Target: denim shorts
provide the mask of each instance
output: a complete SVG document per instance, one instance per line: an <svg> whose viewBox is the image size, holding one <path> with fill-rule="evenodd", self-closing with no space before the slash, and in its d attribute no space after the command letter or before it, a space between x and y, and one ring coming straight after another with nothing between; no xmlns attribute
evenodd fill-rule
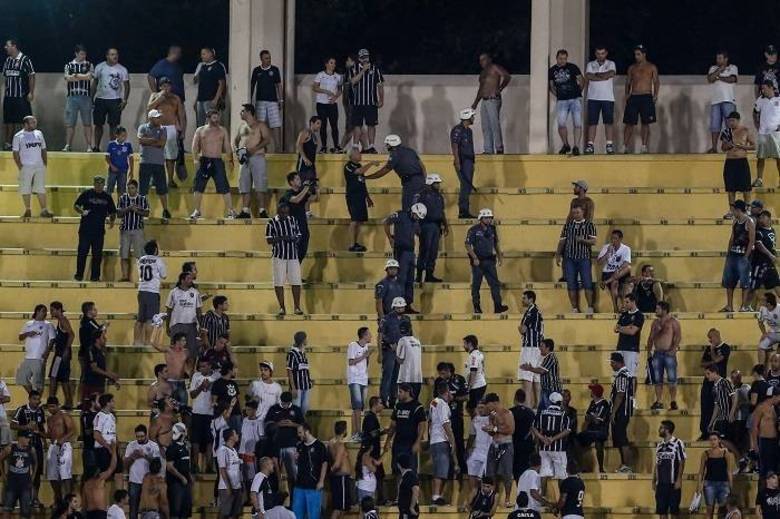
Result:
<svg viewBox="0 0 780 519"><path fill-rule="evenodd" d="M655 380L655 383L659 385L664 383L664 371L666 374L666 383L673 385L677 383L677 362L676 355L657 351L653 353L652 361Z"/></svg>
<svg viewBox="0 0 780 519"><path fill-rule="evenodd" d="M704 481L704 494L705 504L708 506L713 506L716 504L723 506L726 502L727 498L730 493L730 489L728 481Z"/></svg>
<svg viewBox="0 0 780 519"><path fill-rule="evenodd" d="M580 287L586 290L593 290L592 273L592 266L590 258L580 259L576 259L564 258L563 263L563 270L568 290L578 290Z"/></svg>
<svg viewBox="0 0 780 519"><path fill-rule="evenodd" d="M367 390L367 386L355 383L348 384L349 389L351 405L351 410L356 410L363 411L365 406L366 394Z"/></svg>
<svg viewBox="0 0 780 519"><path fill-rule="evenodd" d="M746 289L750 287L750 260L743 255L730 252L726 258L723 272L722 283L722 287L731 289L736 288L739 284L739 288Z"/></svg>
<svg viewBox="0 0 780 519"><path fill-rule="evenodd" d="M82 95L74 95L66 97L65 116L64 114L65 126L70 128L75 127L78 119L80 116L83 126L92 126L92 102L90 96Z"/></svg>
<svg viewBox="0 0 780 519"><path fill-rule="evenodd" d="M439 479L447 479L449 475L449 470L451 462L451 450L449 444L446 442L440 442L430 445L430 451L432 462L432 477Z"/></svg>
<svg viewBox="0 0 780 519"><path fill-rule="evenodd" d="M574 98L576 99L560 100L556 101L557 125L560 128L566 127L568 117L570 113L575 128L582 128L582 98Z"/></svg>
<svg viewBox="0 0 780 519"><path fill-rule="evenodd" d="M736 109L735 104L731 102L719 102L721 103L711 104L710 111L710 133L719 133L726 123L727 116Z"/></svg>

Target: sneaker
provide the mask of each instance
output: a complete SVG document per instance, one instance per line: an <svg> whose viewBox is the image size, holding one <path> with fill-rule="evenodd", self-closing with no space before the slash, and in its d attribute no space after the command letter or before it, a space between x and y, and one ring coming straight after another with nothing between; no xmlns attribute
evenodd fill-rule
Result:
<svg viewBox="0 0 780 519"><path fill-rule="evenodd" d="M503 304L495 308L495 313L497 314L501 314L508 311L509 307L506 305Z"/></svg>
<svg viewBox="0 0 780 519"><path fill-rule="evenodd" d="M282 316L286 315L286 309L281 307L277 313L278 316Z"/></svg>
<svg viewBox="0 0 780 519"><path fill-rule="evenodd" d="M88 146L85 151L87 153L91 153L93 152L93 148Z"/></svg>
<svg viewBox="0 0 780 519"><path fill-rule="evenodd" d="M226 219L231 220L236 218L237 217L237 213L232 209L231 209L226 216Z"/></svg>
<svg viewBox="0 0 780 519"><path fill-rule="evenodd" d="M71 150L71 146L69 145L65 145L61 151L64 152L70 152Z"/></svg>
<svg viewBox="0 0 780 519"><path fill-rule="evenodd" d="M236 217L238 219L249 219L251 218L251 214L248 212L242 210Z"/></svg>
<svg viewBox="0 0 780 519"><path fill-rule="evenodd" d="M502 149L500 150L496 150L496 154L498 155L502 155L504 154L504 150Z"/></svg>
<svg viewBox="0 0 780 519"><path fill-rule="evenodd" d="M326 154L328 152L327 148L323 146L324 147L319 148L318 154Z"/></svg>
<svg viewBox="0 0 780 519"><path fill-rule="evenodd" d="M646 145L642 145L640 149L640 153L643 154L647 154L649 153L648 148Z"/></svg>
<svg viewBox="0 0 780 519"><path fill-rule="evenodd" d="M625 465L621 465L617 470L616 472L619 473L628 474L632 474L633 470L629 467Z"/></svg>
<svg viewBox="0 0 780 519"><path fill-rule="evenodd" d="M307 220L311 220L312 219L317 217L311 212L313 211L306 211L306 216Z"/></svg>
<svg viewBox="0 0 780 519"><path fill-rule="evenodd" d="M377 150L373 147L371 147L369 148L362 152L365 154L377 154Z"/></svg>
<svg viewBox="0 0 780 519"><path fill-rule="evenodd" d="M477 217L476 216L468 212L459 212L458 217L458 219L474 219Z"/></svg>
<svg viewBox="0 0 780 519"><path fill-rule="evenodd" d="M437 506L442 506L446 505L446 502L444 498L440 496L435 499L432 500L432 503Z"/></svg>
<svg viewBox="0 0 780 519"><path fill-rule="evenodd" d="M259 218L269 218L268 212L264 209L262 210L261 210L259 214Z"/></svg>
<svg viewBox="0 0 780 519"><path fill-rule="evenodd" d="M80 282L83 281L83 276L74 275L73 279L76 281Z"/></svg>
<svg viewBox="0 0 780 519"><path fill-rule="evenodd" d="M357 243L354 244L348 250L351 252L366 252L367 248Z"/></svg>
<svg viewBox="0 0 780 519"><path fill-rule="evenodd" d="M579 156L580 154L580 152L579 147L575 146L572 149L572 156Z"/></svg>
<svg viewBox="0 0 780 519"><path fill-rule="evenodd" d="M436 283L440 283L444 281L440 278L435 277L432 272L428 272L430 273L426 273L426 277L425 278L427 282Z"/></svg>
<svg viewBox="0 0 780 519"><path fill-rule="evenodd" d="M744 305L740 307L739 311L742 312L754 312L754 309L749 305Z"/></svg>
<svg viewBox="0 0 780 519"><path fill-rule="evenodd" d="M336 146L330 150L333 153L343 153L344 151L344 149L340 146Z"/></svg>
<svg viewBox="0 0 780 519"><path fill-rule="evenodd" d="M614 144L613 143L610 143L606 144L606 153L609 155L613 155L615 152Z"/></svg>
<svg viewBox="0 0 780 519"><path fill-rule="evenodd" d="M716 149L714 148L709 148L706 153L709 154L716 154L718 153Z"/></svg>
<svg viewBox="0 0 780 519"><path fill-rule="evenodd" d="M664 405L660 402L657 401L653 403L650 408L652 410L662 410L664 407Z"/></svg>
<svg viewBox="0 0 780 519"><path fill-rule="evenodd" d="M763 187L763 182L762 178L756 178L751 185L753 187L759 188L757 187Z"/></svg>
<svg viewBox="0 0 780 519"><path fill-rule="evenodd" d="M584 154L588 155L592 155L595 153L595 149L593 144L594 143L591 142L587 143L584 149Z"/></svg>
<svg viewBox="0 0 780 519"><path fill-rule="evenodd" d="M6 141L3 145L3 150L6 151L11 151L12 149L12 144L7 142Z"/></svg>
<svg viewBox="0 0 780 519"><path fill-rule="evenodd" d="M361 433L357 433L357 432L350 437L349 441L352 442L360 442L362 441L362 437Z"/></svg>
<svg viewBox="0 0 780 519"><path fill-rule="evenodd" d="M166 209L164 209L162 213L162 219L167 220L172 218L170 211Z"/></svg>
<svg viewBox="0 0 780 519"><path fill-rule="evenodd" d="M723 215L723 219L726 220L730 220L734 218L733 213L730 211Z"/></svg>
<svg viewBox="0 0 780 519"><path fill-rule="evenodd" d="M594 308L592 307L588 307L585 312L587 315L591 315L594 314Z"/></svg>
<svg viewBox="0 0 780 519"><path fill-rule="evenodd" d="M632 154L632 152L630 148L629 147L625 147L623 153L627 155Z"/></svg>
<svg viewBox="0 0 780 519"><path fill-rule="evenodd" d="M26 209L22 216L24 218L30 218L31 216L31 211L30 209Z"/></svg>
<svg viewBox="0 0 780 519"><path fill-rule="evenodd" d="M568 144L564 144L560 149L558 153L560 155L564 155L568 154L571 150L571 148Z"/></svg>
<svg viewBox="0 0 780 519"><path fill-rule="evenodd" d="M734 309L728 306L725 306L718 311L721 313L732 313Z"/></svg>
<svg viewBox="0 0 780 519"><path fill-rule="evenodd" d="M189 218L191 219L189 220L197 220L201 218L201 212L198 210L194 210L191 214Z"/></svg>
<svg viewBox="0 0 780 519"><path fill-rule="evenodd" d="M678 404L673 399L670 404L670 410L678 410Z"/></svg>
<svg viewBox="0 0 780 519"><path fill-rule="evenodd" d="M473 311L474 314L481 314L483 313L480 305L475 305Z"/></svg>
<svg viewBox="0 0 780 519"><path fill-rule="evenodd" d="M572 313L576 314L580 313L580 310L577 308L572 308L570 313Z"/></svg>
<svg viewBox="0 0 780 519"><path fill-rule="evenodd" d="M303 315L304 313L302 309L298 308L297 307L294 311L294 314L297 315Z"/></svg>
<svg viewBox="0 0 780 519"><path fill-rule="evenodd" d="M99 146L95 146L92 148L92 152L100 152L100 148Z"/></svg>
<svg viewBox="0 0 780 519"><path fill-rule="evenodd" d="M45 218L53 218L54 216L54 214L49 211L47 210L49 209L43 209L40 214L40 217Z"/></svg>

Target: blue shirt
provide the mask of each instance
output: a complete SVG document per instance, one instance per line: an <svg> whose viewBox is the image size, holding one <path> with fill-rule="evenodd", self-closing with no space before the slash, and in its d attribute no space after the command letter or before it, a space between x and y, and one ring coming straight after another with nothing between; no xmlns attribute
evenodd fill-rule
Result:
<svg viewBox="0 0 780 519"><path fill-rule="evenodd" d="M417 201L425 205L427 210L427 214L423 222L440 224L444 219L445 202L443 196L440 191L437 191L430 187L427 187L417 195Z"/></svg>
<svg viewBox="0 0 780 519"><path fill-rule="evenodd" d="M495 248L498 242L498 237L494 225L483 226L482 224L476 224L469 229L466 239L466 244L472 246L478 259L490 259L496 256Z"/></svg>
<svg viewBox="0 0 780 519"><path fill-rule="evenodd" d="M375 285L375 299L381 299L384 313L388 315L391 311L391 305L394 298L399 297L404 297L405 294L404 287L399 281L397 276L393 278L387 276Z"/></svg>
<svg viewBox="0 0 780 519"><path fill-rule="evenodd" d="M399 146L390 151L389 165L401 179L402 186L422 189L425 185L425 177L423 173L421 162L416 151L408 147L403 146Z"/></svg>
<svg viewBox="0 0 780 519"><path fill-rule="evenodd" d="M117 168L121 172L126 172L129 168L129 157L133 152L132 145L127 141L120 143L114 139L107 146L107 151L111 165Z"/></svg>
<svg viewBox="0 0 780 519"><path fill-rule="evenodd" d="M383 317L380 323L380 331L382 335L382 342L388 344L395 344L401 339L400 326L401 321L409 318L395 312L391 312Z"/></svg>
<svg viewBox="0 0 780 519"><path fill-rule="evenodd" d="M469 159L473 160L475 156L473 140L473 133L471 128L460 123L452 128L450 136L451 144L456 145L458 153L460 159Z"/></svg>
<svg viewBox="0 0 780 519"><path fill-rule="evenodd" d="M183 103L185 99L183 76L183 70L178 63L173 63L164 58L156 63L149 72L149 75L155 78L159 85L159 80L163 77L167 77L172 82L172 92L180 97Z"/></svg>
<svg viewBox="0 0 780 519"><path fill-rule="evenodd" d="M394 248L399 250L414 251L415 247L414 241L417 228L417 224L409 211L400 211L393 214L388 218L389 222L393 224Z"/></svg>

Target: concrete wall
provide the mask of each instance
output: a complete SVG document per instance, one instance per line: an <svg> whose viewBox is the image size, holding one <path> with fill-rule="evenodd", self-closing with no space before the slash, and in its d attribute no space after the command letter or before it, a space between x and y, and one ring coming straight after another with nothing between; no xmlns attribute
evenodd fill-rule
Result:
<svg viewBox="0 0 780 519"><path fill-rule="evenodd" d="M476 76L397 76L386 76L385 105L381 110L377 141L381 141L386 133L396 133L413 146L426 153L449 153L448 132L457 119L457 112L471 103L475 94ZM709 89L703 76L663 76L657 113L659 122L652 127L651 151L663 153L700 153L708 148ZM64 87L61 74L38 74L34 112L52 150L60 149L64 143L63 113L64 107ZM529 76L515 76L504 95L503 116L504 137L507 153L528 153ZM122 120L124 126L134 129L143 120L149 93L144 74L132 74L131 79L131 96ZM296 96L288 105L288 118L297 122L300 127L314 111L314 99L311 91L312 75L296 76ZM742 76L737 86L737 106L749 123L753 99L752 77ZM194 129L194 109L195 89L190 77L186 76L188 118L187 149ZM616 78L616 120L621 121L623 109L623 80ZM551 140L548 151L554 151L558 146L554 118L547 124ZM475 127L476 148L480 152L482 140L478 115ZM83 149L84 145L80 130L76 131L75 150ZM622 143L622 124L618 124L617 142ZM603 144L603 131L600 127L597 144ZM343 132L343 112L340 118L340 128Z"/></svg>

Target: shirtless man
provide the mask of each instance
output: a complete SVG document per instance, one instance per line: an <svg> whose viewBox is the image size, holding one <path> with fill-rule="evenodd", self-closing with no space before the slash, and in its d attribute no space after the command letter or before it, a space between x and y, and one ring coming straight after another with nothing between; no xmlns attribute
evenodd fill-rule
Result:
<svg viewBox="0 0 780 519"><path fill-rule="evenodd" d="M63 496L69 494L72 489L72 471L73 455L71 443L75 438L76 434L75 424L71 416L63 412L60 408L58 398L54 396L47 399L46 407L50 416L47 422L47 434L50 442L46 460L46 474L54 493L56 502L60 502Z"/></svg>
<svg viewBox="0 0 780 519"><path fill-rule="evenodd" d="M164 364L157 364L154 369L156 379L149 387L147 395L147 403L150 408L154 408L156 403L172 396L173 392L172 388L168 381L169 376L167 366Z"/></svg>
<svg viewBox="0 0 780 519"><path fill-rule="evenodd" d="M504 150L500 121L500 112L502 103L501 93L511 80L511 76L505 68L493 62L492 56L486 52L479 55L479 62L482 69L480 73L478 91L475 99L471 106L472 109L476 109L478 104L482 101L480 112L484 143L484 154L503 154Z"/></svg>
<svg viewBox="0 0 780 519"><path fill-rule="evenodd" d="M647 343L648 358L652 360L652 366L654 373L656 401L650 408L656 410L663 409L662 399L664 382L664 373L665 371L671 400L670 409L674 410L679 409L676 402L677 384L677 361L676 354L679 349L681 338L681 330L679 322L670 312L670 304L664 301L657 303L655 312L657 319L653 322Z"/></svg>
<svg viewBox="0 0 780 519"><path fill-rule="evenodd" d="M158 351L165 354L168 382L172 391L171 396L176 399L180 406L187 406L188 402L188 398L186 386L186 380L191 372L189 368L189 353L186 347L187 341L187 336L183 333L176 333L173 337L171 346L160 346L153 343L153 347Z"/></svg>
<svg viewBox="0 0 780 519"><path fill-rule="evenodd" d="M763 480L769 471L775 471L780 459L780 449L778 445L777 415L776 406L780 405L780 395L774 395L757 405L752 414L752 427L750 433L750 439L751 451L758 452L760 476Z"/></svg>
<svg viewBox="0 0 780 519"><path fill-rule="evenodd" d="M160 458L156 457L149 462L149 471L144 477L142 485L139 508L139 514L138 519L157 519L169 517L169 505L167 495L167 486L164 476L161 476L162 462Z"/></svg>
<svg viewBox="0 0 780 519"><path fill-rule="evenodd" d="M647 51L644 46L639 45L634 48L635 63L628 67L626 85L626 103L623 120L624 126L624 153L631 153L634 128L637 124L640 117L642 122L641 135L641 153L647 153L650 130L649 125L656 122L655 106L660 88L660 82L657 67L647 60Z"/></svg>
<svg viewBox="0 0 780 519"><path fill-rule="evenodd" d="M234 140L234 144L239 163L241 164L239 182L239 191L242 197L242 209L237 218L251 218L251 193L253 186L256 194L257 204L260 218L269 218L266 207L269 201L267 193L268 189L268 179L265 155L268 146L272 141L271 131L265 122L256 119L254 104L243 104L241 112L242 123Z"/></svg>
<svg viewBox="0 0 780 519"><path fill-rule="evenodd" d="M116 468L117 462L117 443L112 443L110 450L110 462L108 467L105 471L101 472L97 466L91 466L89 470L84 476L82 486L82 501L85 512L85 519L107 519L107 504L105 482L111 478Z"/></svg>
<svg viewBox="0 0 780 519"><path fill-rule="evenodd" d="M228 131L220 123L220 112L214 108L207 112L207 124L196 129L192 144L192 153L196 169L196 173L193 190L193 201L195 208L190 217L194 221L201 217L200 211L203 193L205 189L209 178L213 178L217 193L223 196L226 218L233 219L236 215L232 205L232 200L224 162L222 158L223 153L227 155L230 169L232 171L234 164Z"/></svg>
<svg viewBox="0 0 780 519"><path fill-rule="evenodd" d="M724 163L723 174L724 183L728 198L729 210L723 218L732 218L736 192L741 192L743 200L747 203L750 199L751 181L750 168L746 152L755 150L755 142L748 128L740 124L740 114L735 111L727 115L726 126L720 133L721 149L726 152L726 159Z"/></svg>
<svg viewBox="0 0 780 519"><path fill-rule="evenodd" d="M510 495L514 477L513 468L514 455L513 442L513 435L515 427L513 414L502 405L497 394L491 392L484 397L485 406L489 414L489 424L482 429L493 437L493 443L489 450L487 466L487 475L494 478L494 481L503 480L505 491L505 507L511 507Z"/></svg>
<svg viewBox="0 0 780 519"><path fill-rule="evenodd" d="M160 123L167 133L167 138L165 143L164 152L166 168L170 188L178 187L174 180L176 162L179 150L178 137L186 128L186 115L184 106L179 96L173 93L171 80L163 76L158 82L160 90L151 95L147 106L147 110L155 109L161 112Z"/></svg>
<svg viewBox="0 0 780 519"><path fill-rule="evenodd" d="M334 423L334 437L328 441L327 446L329 455L332 462L329 466L330 472L329 476L330 484L330 491L332 498L331 506L333 510L331 515L331 519L337 519L343 516L344 513L349 511L352 504L350 496L350 476L353 470L353 465L350 459L349 452L345 445L344 441L346 437L347 425L346 421L341 420Z"/></svg>
<svg viewBox="0 0 780 519"><path fill-rule="evenodd" d="M163 402L158 403L160 412L150 418L149 438L157 443L163 451L172 444L172 433L173 425L178 421L177 412L177 401L170 396Z"/></svg>

